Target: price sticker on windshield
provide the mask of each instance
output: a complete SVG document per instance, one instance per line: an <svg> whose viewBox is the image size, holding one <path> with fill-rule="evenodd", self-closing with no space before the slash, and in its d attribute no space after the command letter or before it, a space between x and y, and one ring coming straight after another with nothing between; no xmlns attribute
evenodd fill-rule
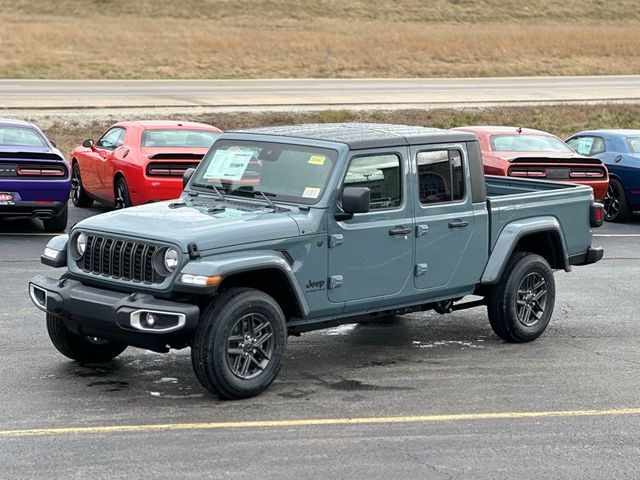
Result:
<svg viewBox="0 0 640 480"><path fill-rule="evenodd" d="M304 198L317 199L320 193L321 189L322 188L314 187L306 187L304 190L302 197Z"/></svg>
<svg viewBox="0 0 640 480"><path fill-rule="evenodd" d="M241 180L248 165L253 156L253 151L241 151L217 150L210 162L204 174L204 178L208 180L233 181L239 181Z"/></svg>
<svg viewBox="0 0 640 480"><path fill-rule="evenodd" d="M308 161L308 164L323 166L327 157L320 155L312 155Z"/></svg>

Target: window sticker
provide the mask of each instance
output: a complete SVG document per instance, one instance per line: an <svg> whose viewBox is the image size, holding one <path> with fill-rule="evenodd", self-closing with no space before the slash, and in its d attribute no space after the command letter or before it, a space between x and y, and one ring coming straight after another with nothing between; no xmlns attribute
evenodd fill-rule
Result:
<svg viewBox="0 0 640 480"><path fill-rule="evenodd" d="M217 150L214 156L208 166L203 176L206 179L225 181L240 181L254 153L253 151L241 151Z"/></svg>
<svg viewBox="0 0 640 480"><path fill-rule="evenodd" d="M305 198L317 199L320 193L321 189L322 188L314 187L306 187L304 190L302 197Z"/></svg>
<svg viewBox="0 0 640 480"><path fill-rule="evenodd" d="M308 159L308 164L323 166L327 157L320 155L313 155ZM314 198L316 197L311 197Z"/></svg>

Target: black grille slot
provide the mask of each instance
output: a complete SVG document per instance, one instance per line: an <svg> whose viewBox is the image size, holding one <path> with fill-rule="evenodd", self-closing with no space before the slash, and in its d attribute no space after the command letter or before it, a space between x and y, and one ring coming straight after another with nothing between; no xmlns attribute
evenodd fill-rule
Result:
<svg viewBox="0 0 640 480"><path fill-rule="evenodd" d="M107 276L151 284L163 281L163 277L156 274L153 263L153 256L161 247L154 245L94 235L87 235L87 243L85 253L82 258L78 260L78 265L86 272Z"/></svg>

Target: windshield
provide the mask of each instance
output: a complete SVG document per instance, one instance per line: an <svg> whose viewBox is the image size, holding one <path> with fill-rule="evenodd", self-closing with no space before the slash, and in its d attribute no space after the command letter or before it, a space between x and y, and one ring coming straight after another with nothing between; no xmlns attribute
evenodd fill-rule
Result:
<svg viewBox="0 0 640 480"><path fill-rule="evenodd" d="M531 152L563 152L570 153L574 151L558 138L548 135L532 135L521 134L517 135L499 135L491 137L492 151L508 151Z"/></svg>
<svg viewBox="0 0 640 480"><path fill-rule="evenodd" d="M217 141L202 161L190 185L196 189L204 189L211 184L226 193L234 195L249 195L254 196L254 192L262 192L273 199L298 203L315 204L321 197L337 157L337 152L329 149L277 143L228 140Z"/></svg>
<svg viewBox="0 0 640 480"><path fill-rule="evenodd" d="M190 147L201 148L209 148L220 134L220 132L201 130L175 129L154 129L142 131L141 147L169 147L186 148Z"/></svg>
<svg viewBox="0 0 640 480"><path fill-rule="evenodd" d="M13 146L32 146L43 147L47 145L41 135L34 129L26 127L0 126L0 145Z"/></svg>
<svg viewBox="0 0 640 480"><path fill-rule="evenodd" d="M627 137L627 141L629 148L632 153L640 153L640 137Z"/></svg>

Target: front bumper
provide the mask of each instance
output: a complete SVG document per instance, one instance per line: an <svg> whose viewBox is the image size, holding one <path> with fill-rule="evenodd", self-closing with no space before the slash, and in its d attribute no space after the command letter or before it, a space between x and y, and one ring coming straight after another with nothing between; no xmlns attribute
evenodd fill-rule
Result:
<svg viewBox="0 0 640 480"><path fill-rule="evenodd" d="M200 312L197 306L185 303L158 299L149 294L135 293L124 293L85 285L76 280L65 278L58 279L37 275L29 282L29 293L34 304L42 310L61 318L70 330L81 335L98 337L120 342L146 349L163 352L170 348L181 348L188 345L197 326ZM170 322L154 327L141 325L141 316L151 313Z"/></svg>
<svg viewBox="0 0 640 480"><path fill-rule="evenodd" d="M575 266L586 265L595 263L599 261L603 258L604 251L603 247L590 247L585 253L574 255L569 258L570 264Z"/></svg>

